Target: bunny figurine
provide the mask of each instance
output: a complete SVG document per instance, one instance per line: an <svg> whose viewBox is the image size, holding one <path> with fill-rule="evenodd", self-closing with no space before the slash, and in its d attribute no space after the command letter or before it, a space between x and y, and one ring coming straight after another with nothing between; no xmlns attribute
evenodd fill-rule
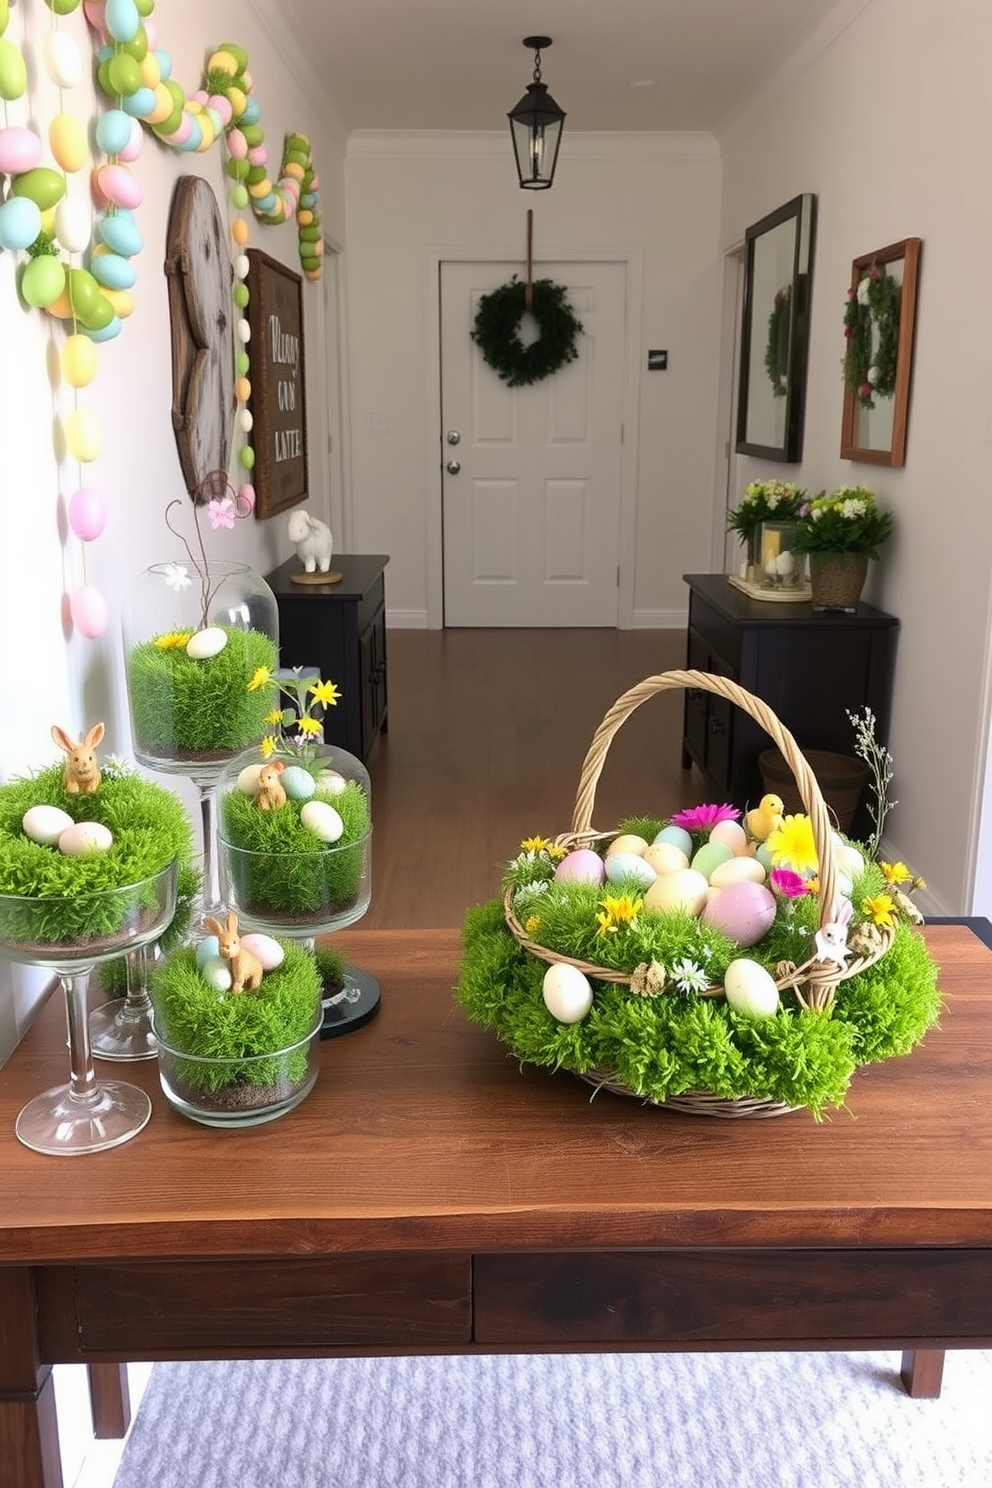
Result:
<svg viewBox="0 0 992 1488"><path fill-rule="evenodd" d="M280 781L279 776L285 768L284 762L279 760L267 763L259 770L258 787L255 798L257 806L264 811L277 809L286 804L288 794Z"/></svg>
<svg viewBox="0 0 992 1488"><path fill-rule="evenodd" d="M842 968L849 953L847 942L848 930L853 911L851 901L843 898L839 904L835 903L833 919L816 932L814 937L817 951L816 960L823 962L833 962Z"/></svg>
<svg viewBox="0 0 992 1488"><path fill-rule="evenodd" d="M314 573L319 567L320 573L327 573L330 568L333 549L333 540L330 528L321 520L313 517L307 512L299 510L291 514L288 521L287 534L296 547L297 556L303 564L306 573Z"/></svg>
<svg viewBox="0 0 992 1488"><path fill-rule="evenodd" d="M53 740L67 755L63 776L65 788L68 794L94 794L101 783L101 774L95 752L96 747L104 737L105 725L101 721L90 728L81 741L74 741L61 727L53 726L51 731Z"/></svg>
<svg viewBox="0 0 992 1488"><path fill-rule="evenodd" d="M220 955L228 962L232 980L231 992L238 994L246 990L256 991L262 983L263 967L258 957L250 950L242 946L239 936L238 917L233 911L228 913L226 927L213 917L205 917L204 922L207 929L217 936Z"/></svg>

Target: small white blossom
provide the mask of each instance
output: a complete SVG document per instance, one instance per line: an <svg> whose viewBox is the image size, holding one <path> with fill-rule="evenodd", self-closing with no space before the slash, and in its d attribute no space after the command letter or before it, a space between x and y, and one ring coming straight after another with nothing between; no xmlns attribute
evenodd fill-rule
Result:
<svg viewBox="0 0 992 1488"><path fill-rule="evenodd" d="M695 962L686 957L672 966L671 974L676 986L683 992L699 992L706 989L709 984L708 974Z"/></svg>
<svg viewBox="0 0 992 1488"><path fill-rule="evenodd" d="M182 564L171 563L166 566L165 573L165 580L168 586L174 589L177 593L189 587L192 582L188 569Z"/></svg>

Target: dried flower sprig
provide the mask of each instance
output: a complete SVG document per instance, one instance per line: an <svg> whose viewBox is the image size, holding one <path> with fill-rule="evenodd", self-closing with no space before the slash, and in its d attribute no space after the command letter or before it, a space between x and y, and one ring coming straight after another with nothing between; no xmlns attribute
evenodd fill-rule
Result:
<svg viewBox="0 0 992 1488"><path fill-rule="evenodd" d="M876 735L876 720L873 710L866 706L860 714L848 710L847 715L855 732L855 751L868 767L870 777L869 784L874 799L869 802L869 812L873 825L872 835L866 846L868 856L873 859L878 857L887 814L899 802L889 798L888 789L893 777L893 759L886 747L878 742Z"/></svg>
<svg viewBox="0 0 992 1488"><path fill-rule="evenodd" d="M211 586L208 571L208 561L200 525L200 512L205 508L212 530L233 529L235 520L250 516L254 503L233 487L222 470L208 472L200 483L192 498L195 532L199 556L195 554L185 534L174 525L171 515L173 509L185 505L180 498L174 498L167 504L164 515L166 526L182 543L194 571L200 581L200 626L207 625L210 604L222 580ZM169 564L166 582L178 591L190 586L191 576L182 564Z"/></svg>

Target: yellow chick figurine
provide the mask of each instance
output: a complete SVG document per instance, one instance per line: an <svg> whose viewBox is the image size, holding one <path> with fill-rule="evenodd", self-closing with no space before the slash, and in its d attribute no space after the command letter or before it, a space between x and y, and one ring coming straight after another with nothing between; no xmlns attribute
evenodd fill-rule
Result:
<svg viewBox="0 0 992 1488"><path fill-rule="evenodd" d="M758 806L747 812L745 819L745 827L749 837L763 843L775 829L781 826L784 812L784 804L781 798L774 794L766 794L762 798Z"/></svg>

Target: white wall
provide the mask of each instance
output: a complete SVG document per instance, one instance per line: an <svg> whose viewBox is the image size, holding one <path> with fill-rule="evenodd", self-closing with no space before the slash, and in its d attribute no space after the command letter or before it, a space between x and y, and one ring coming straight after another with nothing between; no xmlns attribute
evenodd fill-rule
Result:
<svg viewBox="0 0 992 1488"><path fill-rule="evenodd" d="M984 187L992 114L986 67L992 52L992 8L969 0L950 0L937 11L925 0L843 0L815 46L766 92L723 143L722 243L738 242L746 225L802 191L817 193L818 207L804 460L776 471L814 490L846 483L869 485L896 514L896 530L871 578L868 597L901 619L890 746L895 761L894 810L887 829L892 848L928 881L933 912L992 912L992 873L986 865L976 896L977 842L988 733L989 618L992 575L992 282L987 271L992 234L992 197ZM840 460L842 317L853 258L911 235L923 238L914 374L906 463L898 470ZM756 461L741 461L741 481L774 471Z"/></svg>
<svg viewBox="0 0 992 1488"><path fill-rule="evenodd" d="M635 624L677 623L687 607L682 573L707 568L711 537L715 401L721 272L718 250L719 163L712 138L696 136L566 137L551 192L520 191L508 136L351 136L346 164L349 240L348 278L354 541L356 548L389 553L388 608L393 621L426 624L431 586L438 587L440 504L436 278L429 266L445 256L507 259L507 275L526 270L526 209L534 208L534 262L615 252L632 257L632 303L640 308L633 338L630 438L640 439L635 455L636 567L631 588ZM645 373L647 347L668 348L670 371ZM388 432L373 432L371 414L387 415Z"/></svg>
<svg viewBox="0 0 992 1488"><path fill-rule="evenodd" d="M166 280L163 271L168 213L175 181L184 173L200 174L212 184L223 210L225 199L222 151L177 155L148 137L134 170L145 199L137 215L145 246L137 262L134 312L117 340L99 346L99 376L78 400L98 414L104 429L104 452L82 471L75 461L56 458L53 431L72 406L72 389L59 385L58 354L64 334L48 316L22 307L15 286L19 255L0 251L0 719L0 779L49 763L58 754L49 735L53 722L74 730L102 718L107 724L106 751L131 753L119 636L121 604L130 582L151 562L179 556L162 517L169 499L185 496L171 423L171 358ZM225 38L239 42L248 52L273 172L277 172L287 131L309 134L318 171L325 230L340 242L344 237L343 145L319 105L319 84L309 85L304 61L287 59L276 22L261 24L266 11L229 0L215 0L208 20L195 0L175 0L155 12L160 39L188 96L199 86L205 57ZM21 46L30 65L29 96L7 106L7 123L32 123L44 133L61 104L41 62L40 45L53 20L44 0L23 0L12 12L7 36ZM322 287L304 281L312 505L326 515L325 424ZM267 521L246 520L229 533L206 532L207 553L248 562L263 573L291 554L283 516ZM0 1063L17 1041L46 977L0 960ZM85 547L66 530L61 504L81 482L100 486L111 514L102 538ZM63 596L85 581L98 585L109 603L110 623L100 640L81 639L63 621ZM250 244L297 268L296 227L252 225ZM65 95L65 107L87 122L99 111L87 68L83 83ZM90 56L90 38L81 9L61 21ZM86 197L85 171L71 188ZM192 535L191 509L182 513ZM176 784L189 803L195 795Z"/></svg>

